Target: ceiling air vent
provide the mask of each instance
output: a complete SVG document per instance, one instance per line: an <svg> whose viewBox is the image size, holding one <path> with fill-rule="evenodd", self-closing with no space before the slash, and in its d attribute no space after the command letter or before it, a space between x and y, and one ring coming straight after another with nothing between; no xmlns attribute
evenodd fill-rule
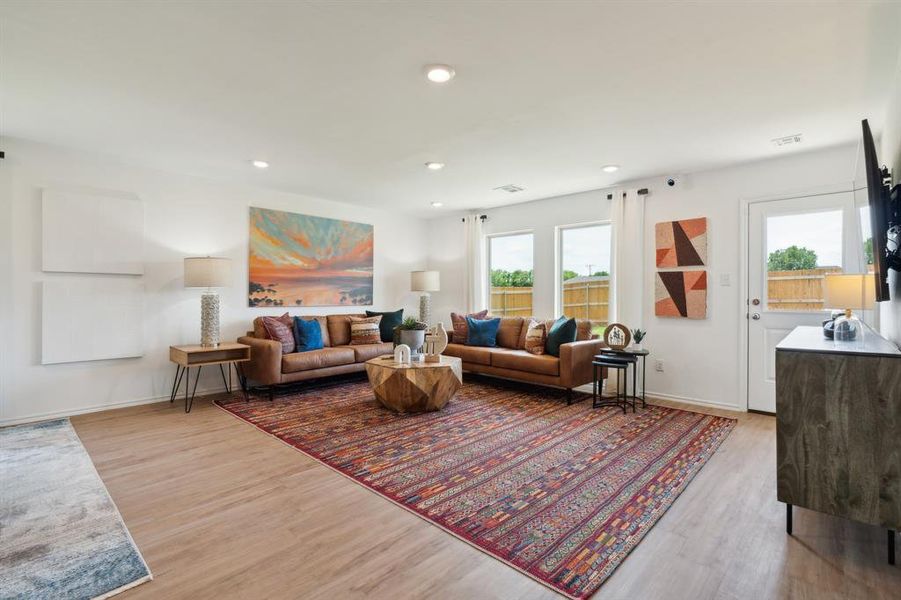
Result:
<svg viewBox="0 0 901 600"><path fill-rule="evenodd" d="M523 191L525 188L512 184L501 186L493 189L496 191L501 190L499 191L504 191L510 193L515 193Z"/></svg>
<svg viewBox="0 0 901 600"><path fill-rule="evenodd" d="M802 143L802 135L800 134L791 135L777 138L770 140L777 147L781 147L796 144Z"/></svg>

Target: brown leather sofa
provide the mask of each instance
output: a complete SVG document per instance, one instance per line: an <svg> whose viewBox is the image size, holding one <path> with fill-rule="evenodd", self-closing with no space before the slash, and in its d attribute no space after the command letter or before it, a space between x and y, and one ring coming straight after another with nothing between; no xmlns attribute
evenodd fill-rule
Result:
<svg viewBox="0 0 901 600"><path fill-rule="evenodd" d="M318 320L322 329L324 348L316 350L283 354L281 343L275 340L265 339L259 317L254 320L254 330L239 338L238 342L251 346L251 360L243 364L243 374L255 385L270 386L354 372L365 371L364 363L372 358L393 352L393 343L383 343L360 345L350 345L350 316L366 316L341 314L324 316L306 316L301 318Z"/></svg>
<svg viewBox="0 0 901 600"><path fill-rule="evenodd" d="M604 342L592 334L590 320L577 319L577 337L576 342L561 344L559 358L548 354L534 355L525 350L525 337L531 317L502 317L497 336L497 347L468 346L455 339L447 347L445 354L461 358L464 371L566 389L570 403L572 388L593 382L592 358L604 347ZM554 320L548 320L547 324L548 330ZM606 378L606 369L601 375Z"/></svg>

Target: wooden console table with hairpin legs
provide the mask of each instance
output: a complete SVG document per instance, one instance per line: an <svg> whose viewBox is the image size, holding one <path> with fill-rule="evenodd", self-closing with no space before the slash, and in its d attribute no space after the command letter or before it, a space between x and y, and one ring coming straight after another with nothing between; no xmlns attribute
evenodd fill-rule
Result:
<svg viewBox="0 0 901 600"><path fill-rule="evenodd" d="M246 379L241 368L241 363L250 361L251 347L247 345L238 343L223 343L213 347L194 345L170 346L170 361L176 363L176 373L170 395L170 403L174 402L182 380L185 379L185 413L189 413L192 407L198 381L203 366L218 366L227 391L231 393L231 367L234 366L245 400L249 400L247 392ZM189 397L190 377L190 370L193 366L197 368L193 388ZM228 371L227 379L223 365L227 365Z"/></svg>

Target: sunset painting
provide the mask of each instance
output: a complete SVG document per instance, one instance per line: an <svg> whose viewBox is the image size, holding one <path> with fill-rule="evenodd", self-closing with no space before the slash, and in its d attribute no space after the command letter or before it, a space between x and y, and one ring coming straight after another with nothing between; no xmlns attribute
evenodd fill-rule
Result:
<svg viewBox="0 0 901 600"><path fill-rule="evenodd" d="M364 224L273 210L250 207L249 259L249 307L371 305L373 293L373 225Z"/></svg>

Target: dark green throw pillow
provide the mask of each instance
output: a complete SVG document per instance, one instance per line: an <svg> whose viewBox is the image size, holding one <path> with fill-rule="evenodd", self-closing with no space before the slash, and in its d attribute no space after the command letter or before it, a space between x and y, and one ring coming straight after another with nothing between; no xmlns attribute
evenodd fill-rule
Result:
<svg viewBox="0 0 901 600"><path fill-rule="evenodd" d="M577 331L577 326L576 321L573 317L568 319L564 316L560 316L551 327L546 340L546 352L551 355L559 357L561 344L570 343L576 341Z"/></svg>
<svg viewBox="0 0 901 600"><path fill-rule="evenodd" d="M379 324L381 342L392 342L394 338L394 329L402 323L403 319L403 309L391 312L384 312L366 311L366 317L380 316L382 317Z"/></svg>

